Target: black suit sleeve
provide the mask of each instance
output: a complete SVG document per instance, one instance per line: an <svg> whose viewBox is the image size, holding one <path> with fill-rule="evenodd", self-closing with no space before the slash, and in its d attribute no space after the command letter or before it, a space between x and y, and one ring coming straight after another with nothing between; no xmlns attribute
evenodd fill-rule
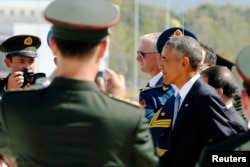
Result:
<svg viewBox="0 0 250 167"><path fill-rule="evenodd" d="M228 110L224 104L220 98L219 100L217 96L206 96L205 99L200 98L199 104L201 104L198 106L204 106L200 108L206 111L201 112L200 115L201 119L199 124L203 126L200 126L202 134L203 140L204 141L208 142L212 142L214 139L219 140L228 136L232 135L236 133L233 129L230 123L229 118L227 114ZM202 143L205 144L207 143Z"/></svg>

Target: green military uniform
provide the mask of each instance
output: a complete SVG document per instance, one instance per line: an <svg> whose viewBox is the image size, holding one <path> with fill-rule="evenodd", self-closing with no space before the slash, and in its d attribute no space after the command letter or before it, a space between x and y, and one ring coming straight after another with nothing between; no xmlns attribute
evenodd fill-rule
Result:
<svg viewBox="0 0 250 167"><path fill-rule="evenodd" d="M52 166L56 167L71 166L152 166L157 162L157 158L152 155L154 155L152 142L149 134L147 121L144 116L144 110L134 105L108 96L100 93L95 83L84 81L79 81L63 78L55 78L51 85L38 91L31 91L9 92L4 95L1 108L5 130L9 134L11 147L20 167L39 166Z"/></svg>
<svg viewBox="0 0 250 167"><path fill-rule="evenodd" d="M236 152L233 151L249 151L247 152L242 152L246 155L244 156L249 156L250 146L250 132L249 130L245 133L241 134L227 138L222 141L221 141L207 145L203 150L200 157L199 162L197 162L196 167L208 167L212 165L216 166L216 164L212 164L212 155L215 155L219 153L225 154L228 151L232 151L234 152L229 152L232 157L235 157L241 155ZM250 91L250 72L249 68L250 54L250 46L246 46L246 47L242 49L237 58L236 64L236 68L243 79L243 84L244 88L248 91ZM240 166L245 165L249 166L249 160L247 159L246 163L238 164L240 163L226 163L220 165L229 166Z"/></svg>
<svg viewBox="0 0 250 167"><path fill-rule="evenodd" d="M9 144L11 151L16 158L19 167L112 167L155 167L158 163L158 157L156 156L144 109L131 103L101 93L95 82L91 80L77 79L71 78L70 76L61 74L52 81L50 85L43 89L11 92L6 92L3 96L0 107L0 111L2 130L8 135L9 139L4 143L0 143L0 145L5 146ZM114 25L119 19L119 13L117 8L105 0L76 0L72 1L66 0L54 0L45 10L45 18L53 24L52 29L53 37L52 39L56 41L54 46L60 47L56 43L57 41L85 45L80 48L86 48L85 42L94 48L90 52L98 47L103 48L100 42L108 36L108 28ZM73 53L72 56L92 56L86 51L80 51L80 53ZM67 53L67 60L71 58L71 53ZM62 65L59 63L58 68L63 69ZM63 59L63 56L59 54L59 58ZM6 138L3 134L0 138ZM0 152L6 151L0 148ZM85 60L83 57L78 60ZM78 71L74 69L70 71ZM70 61L59 60L66 62Z"/></svg>

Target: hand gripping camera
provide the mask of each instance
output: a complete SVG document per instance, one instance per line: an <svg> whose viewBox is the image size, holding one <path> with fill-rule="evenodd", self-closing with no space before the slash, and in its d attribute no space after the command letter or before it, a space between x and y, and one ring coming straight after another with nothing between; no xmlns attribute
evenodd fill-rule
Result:
<svg viewBox="0 0 250 167"><path fill-rule="evenodd" d="M22 87L23 87L29 83L31 85L35 84L37 79L41 78L45 78L46 76L46 74L44 73L33 73L35 72L31 69L25 68L23 71L24 82Z"/></svg>

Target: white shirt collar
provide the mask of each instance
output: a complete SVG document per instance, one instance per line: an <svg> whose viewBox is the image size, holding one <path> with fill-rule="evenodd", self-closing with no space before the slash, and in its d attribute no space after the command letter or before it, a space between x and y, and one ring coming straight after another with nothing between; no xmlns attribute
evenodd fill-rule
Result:
<svg viewBox="0 0 250 167"><path fill-rule="evenodd" d="M228 104L226 105L227 109L231 108L233 105L233 103Z"/></svg>
<svg viewBox="0 0 250 167"><path fill-rule="evenodd" d="M185 83L179 91L180 92L177 92L176 94L177 96L177 93L179 93L181 97L180 103L180 107L184 99L190 90L193 85L197 80L200 76L200 74L196 74L196 75L192 77L189 81Z"/></svg>
<svg viewBox="0 0 250 167"><path fill-rule="evenodd" d="M162 72L159 72L159 73L152 78L151 78L149 82L149 86L152 87L156 86L157 83L162 76L163 75Z"/></svg>

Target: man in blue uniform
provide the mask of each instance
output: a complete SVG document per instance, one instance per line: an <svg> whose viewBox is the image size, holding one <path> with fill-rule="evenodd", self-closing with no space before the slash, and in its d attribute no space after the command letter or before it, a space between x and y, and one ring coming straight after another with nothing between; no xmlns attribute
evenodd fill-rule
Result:
<svg viewBox="0 0 250 167"><path fill-rule="evenodd" d="M5 93L0 106L1 122L4 131L8 134L10 147L12 152L15 156L19 167L49 166L58 167L96 166L100 167L109 166L120 166L153 167L157 166L158 158L155 153L151 137L143 108L114 97L103 94L98 88L95 82L95 78L101 61L107 48L108 41L109 29L118 22L120 15L118 9L112 4L105 0L76 0L72 1L66 0L55 0L49 4L45 11L45 19L52 23L52 29L53 35L50 39L50 47L54 55L57 56L57 75L48 87L38 90L33 90L10 92Z"/></svg>

